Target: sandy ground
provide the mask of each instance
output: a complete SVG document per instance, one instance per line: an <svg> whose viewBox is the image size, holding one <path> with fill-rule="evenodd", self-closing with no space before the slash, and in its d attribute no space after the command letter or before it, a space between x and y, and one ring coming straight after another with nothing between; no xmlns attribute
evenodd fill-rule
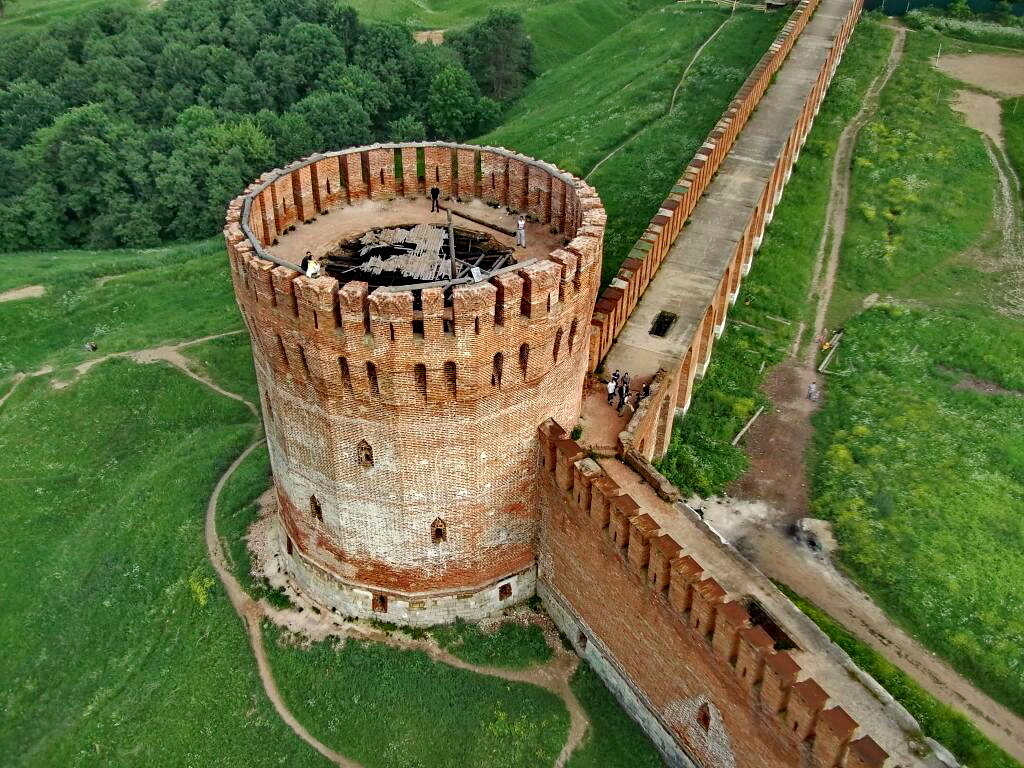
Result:
<svg viewBox="0 0 1024 768"><path fill-rule="evenodd" d="M997 143L1002 144L1001 104L998 100L990 95L971 90L958 90L955 95L952 105L954 109L963 115L967 124L971 127L988 136Z"/></svg>
<svg viewBox="0 0 1024 768"><path fill-rule="evenodd" d="M436 29L434 30L423 30L414 33L414 40L418 43L430 43L438 46L444 42L444 34L446 30L442 29Z"/></svg>
<svg viewBox="0 0 1024 768"><path fill-rule="evenodd" d="M965 83L1005 96L1015 96L1024 95L1024 55L1008 54L994 54L984 53L941 56L936 63L937 68L944 73Z"/></svg>
<svg viewBox="0 0 1024 768"><path fill-rule="evenodd" d="M10 301L28 298L37 298L43 296L45 292L44 286L40 285L31 285L0 292L0 303Z"/></svg>

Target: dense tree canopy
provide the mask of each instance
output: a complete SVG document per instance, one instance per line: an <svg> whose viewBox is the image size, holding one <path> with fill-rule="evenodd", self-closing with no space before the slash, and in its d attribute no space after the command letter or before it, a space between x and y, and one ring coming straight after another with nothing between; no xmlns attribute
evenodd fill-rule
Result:
<svg viewBox="0 0 1024 768"><path fill-rule="evenodd" d="M532 73L533 45L526 32L522 17L510 10L497 9L491 11L488 16L464 30L451 33L447 36L447 42L458 54L460 59L483 93L487 96L500 102L507 102L519 96L528 78Z"/></svg>
<svg viewBox="0 0 1024 768"><path fill-rule="evenodd" d="M100 10L6 41L0 53L0 233L4 249L137 246L212 235L219 230L226 202L263 170L318 151L381 140L463 139L489 128L499 113L494 98L506 99L510 87L498 87L471 68L472 58L452 47L414 43L410 30L397 24L361 24L354 11L332 0L175 0L151 11Z"/></svg>

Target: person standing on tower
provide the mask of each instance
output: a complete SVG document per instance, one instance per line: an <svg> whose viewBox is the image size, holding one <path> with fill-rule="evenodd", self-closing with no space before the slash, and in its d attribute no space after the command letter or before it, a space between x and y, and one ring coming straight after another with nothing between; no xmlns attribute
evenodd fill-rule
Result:
<svg viewBox="0 0 1024 768"><path fill-rule="evenodd" d="M433 186L430 190L431 202L431 212L439 212L440 210L439 202L440 190L437 186Z"/></svg>
<svg viewBox="0 0 1024 768"><path fill-rule="evenodd" d="M613 378L608 382L607 387L607 402L610 406L612 403L618 387L617 380Z"/></svg>
<svg viewBox="0 0 1024 768"><path fill-rule="evenodd" d="M526 221L525 216L521 215L517 219L516 238L517 247L526 247Z"/></svg>

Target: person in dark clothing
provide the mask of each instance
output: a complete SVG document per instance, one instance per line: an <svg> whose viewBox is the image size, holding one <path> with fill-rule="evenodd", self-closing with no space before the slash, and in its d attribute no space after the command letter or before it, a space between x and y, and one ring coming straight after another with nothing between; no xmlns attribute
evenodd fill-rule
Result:
<svg viewBox="0 0 1024 768"><path fill-rule="evenodd" d="M639 396L641 400L642 399L650 396L651 392L650 383L646 382L642 385Z"/></svg>
<svg viewBox="0 0 1024 768"><path fill-rule="evenodd" d="M430 190L431 202L431 212L439 212L440 210L439 202L440 190L437 186L433 186Z"/></svg>
<svg viewBox="0 0 1024 768"><path fill-rule="evenodd" d="M619 401L617 407L617 411L620 415L624 407L629 396L629 391L627 386L621 386L618 391Z"/></svg>
<svg viewBox="0 0 1024 768"><path fill-rule="evenodd" d="M306 274L308 271L308 266L311 259L312 255L311 251L307 251L304 256L300 263L300 269L303 274Z"/></svg>
<svg viewBox="0 0 1024 768"><path fill-rule="evenodd" d="M630 375L628 371L623 374L621 381L622 386L626 388L628 394L629 389L630 379Z"/></svg>

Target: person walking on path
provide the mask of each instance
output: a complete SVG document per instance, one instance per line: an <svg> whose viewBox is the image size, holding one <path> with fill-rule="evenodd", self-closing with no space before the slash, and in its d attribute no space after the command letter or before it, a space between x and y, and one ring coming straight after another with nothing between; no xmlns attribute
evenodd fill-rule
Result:
<svg viewBox="0 0 1024 768"><path fill-rule="evenodd" d="M623 374L622 379L622 386L626 389L627 393L629 392L630 376L628 371Z"/></svg>
<svg viewBox="0 0 1024 768"><path fill-rule="evenodd" d="M616 411L621 415L623 409L629 396L629 391L627 386L621 385L618 391L619 402Z"/></svg>
<svg viewBox="0 0 1024 768"><path fill-rule="evenodd" d="M611 405L618 387L617 383L615 379L610 379L607 385L607 403Z"/></svg>
<svg viewBox="0 0 1024 768"><path fill-rule="evenodd" d="M430 190L431 202L431 212L439 212L440 210L439 202L440 190L437 186L433 186Z"/></svg>
<svg viewBox="0 0 1024 768"><path fill-rule="evenodd" d="M620 372L617 368L612 375L611 380L618 386L621 376Z"/></svg>
<svg viewBox="0 0 1024 768"><path fill-rule="evenodd" d="M525 216L521 215L517 219L516 238L517 246L526 248L526 221Z"/></svg>

